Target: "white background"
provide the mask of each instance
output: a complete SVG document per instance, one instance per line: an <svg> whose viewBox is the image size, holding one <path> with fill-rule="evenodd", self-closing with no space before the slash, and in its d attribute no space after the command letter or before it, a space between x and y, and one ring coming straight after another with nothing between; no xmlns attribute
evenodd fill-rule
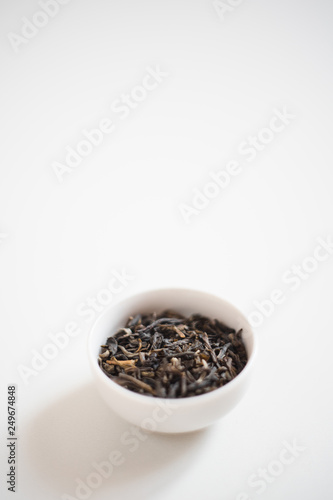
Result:
<svg viewBox="0 0 333 500"><path fill-rule="evenodd" d="M64 493L74 496L77 477L83 480L93 471L92 462L105 460L112 450L121 449L126 461L91 495L90 499L145 500L235 500L242 491L255 500L331 499L332 492L332 291L333 255L293 292L282 282L284 273L313 254L318 239L332 235L332 22L333 6L330 1L246 0L219 17L211 0L71 1L15 53L7 33L21 34L24 16L31 20L40 8L36 0L1 1L1 132L0 235L0 250L1 336L1 498L60 500ZM86 357L86 337L93 324L77 314L77 306L106 287L113 270L125 270L134 278L114 300L149 287L187 286L220 294L249 315L256 300L264 301L276 287L284 291L285 300L258 329L259 350L253 386L236 410L211 428L195 435L149 437L134 454L120 444L120 436L129 426L112 413L95 392ZM115 120L115 130L60 184L52 168L53 161L63 162L67 146L75 147L82 138L82 129L92 129L105 117ZM192 202L194 188L204 189L211 171L221 170L234 158L242 164L243 171L186 225L178 206ZM10 382L18 385L18 479L16 495L6 490L6 387ZM18 365L31 366L33 348L40 352L49 341L48 334L60 332L70 320L79 324L80 334L25 385L18 371ZM112 102L141 83L149 68L158 66L169 75L124 121L109 108ZM251 162L239 154L238 146L267 126L276 109L285 108L296 118ZM276 460L286 441L306 448L261 494L248 484L249 477Z"/></svg>

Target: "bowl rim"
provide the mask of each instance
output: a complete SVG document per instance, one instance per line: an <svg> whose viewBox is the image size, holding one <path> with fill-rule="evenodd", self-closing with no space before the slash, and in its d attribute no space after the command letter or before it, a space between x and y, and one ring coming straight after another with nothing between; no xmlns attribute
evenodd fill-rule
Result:
<svg viewBox="0 0 333 500"><path fill-rule="evenodd" d="M114 391L125 398L130 399L142 405L152 406L164 404L172 402L175 408L189 406L193 406L216 399L230 392L239 385L251 370L257 354L257 336L253 328L244 314L233 304L221 296L200 289L181 287L162 287L160 288L148 288L128 295L113 304L110 304L97 319L91 327L87 340L88 356L91 368L105 387ZM100 367L97 359L93 353L93 341L99 324L111 310L127 302L135 299L146 294L152 294L157 292L169 292L196 293L205 295L209 298L223 302L227 306L235 310L246 323L247 328L250 333L252 344L252 349L250 355L247 349L248 359L246 365L240 373L233 379L223 386L204 394L197 395L181 398L168 398L154 397L132 391L118 384L107 376Z"/></svg>

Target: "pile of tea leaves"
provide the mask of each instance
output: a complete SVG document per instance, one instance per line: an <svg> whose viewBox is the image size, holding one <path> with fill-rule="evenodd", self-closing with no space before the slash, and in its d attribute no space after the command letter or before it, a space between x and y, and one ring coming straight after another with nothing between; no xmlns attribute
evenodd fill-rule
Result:
<svg viewBox="0 0 333 500"><path fill-rule="evenodd" d="M247 353L241 337L242 330L237 332L216 319L213 320L195 313L187 318L173 311L168 310L158 314L154 313L130 317L125 327L121 328L102 345L98 361L101 368L107 376L125 388L148 396L166 398L183 398L207 393L226 384L237 376L247 364Z"/></svg>

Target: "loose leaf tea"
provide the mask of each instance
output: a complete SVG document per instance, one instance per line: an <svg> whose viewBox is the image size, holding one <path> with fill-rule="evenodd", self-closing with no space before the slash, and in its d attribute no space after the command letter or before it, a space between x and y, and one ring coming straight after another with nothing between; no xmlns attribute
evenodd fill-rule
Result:
<svg viewBox="0 0 333 500"><path fill-rule="evenodd" d="M242 330L237 332L216 319L213 320L195 313L187 318L173 311L165 311L160 314L137 315L129 318L125 327L121 328L102 345L98 361L101 368L107 376L120 385L135 392L149 396L165 398L183 398L207 393L226 384L242 371L248 360L246 350L241 337Z"/></svg>

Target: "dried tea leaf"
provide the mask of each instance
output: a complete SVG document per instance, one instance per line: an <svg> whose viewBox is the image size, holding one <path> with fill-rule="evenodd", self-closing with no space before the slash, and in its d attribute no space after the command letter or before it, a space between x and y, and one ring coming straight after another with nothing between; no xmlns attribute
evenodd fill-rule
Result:
<svg viewBox="0 0 333 500"><path fill-rule="evenodd" d="M124 328L120 328L113 337L108 338L99 355L99 365L108 377L128 389L145 395L166 398L174 398L189 397L207 393L226 384L240 373L247 363L247 354L242 338L242 332L230 328L220 321L197 314L187 317L170 310L159 314L155 313L139 315L129 318Z"/></svg>
<svg viewBox="0 0 333 500"><path fill-rule="evenodd" d="M128 366L135 366L136 361L134 360L118 360L114 357L110 359L112 360L108 360L105 362L111 365L116 365L121 367Z"/></svg>

